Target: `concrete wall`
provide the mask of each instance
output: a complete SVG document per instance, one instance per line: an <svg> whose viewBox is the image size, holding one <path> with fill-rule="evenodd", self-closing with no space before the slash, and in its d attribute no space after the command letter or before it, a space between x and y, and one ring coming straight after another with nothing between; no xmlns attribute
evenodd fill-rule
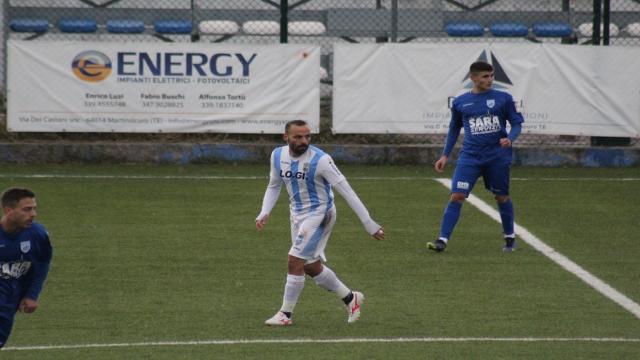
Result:
<svg viewBox="0 0 640 360"><path fill-rule="evenodd" d="M135 163L180 164L228 162L253 163L267 163L272 149L282 144L239 144L221 143L209 144L173 143L0 143L0 163L67 163L71 162L100 163ZM625 167L640 166L640 148L618 147L538 147L516 147L515 152L514 164L521 166L546 166ZM355 145L317 144L328 153L339 163L382 165L385 164L420 164L431 165L440 155L442 147L427 145Z"/></svg>

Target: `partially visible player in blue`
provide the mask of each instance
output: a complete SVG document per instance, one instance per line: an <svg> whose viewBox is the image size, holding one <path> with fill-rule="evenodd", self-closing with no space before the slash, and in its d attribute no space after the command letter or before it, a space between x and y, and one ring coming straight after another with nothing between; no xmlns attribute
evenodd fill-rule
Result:
<svg viewBox="0 0 640 360"><path fill-rule="evenodd" d="M48 273L52 255L52 249L47 231L42 225L34 222L36 215L36 202L35 195L31 190L23 188L10 188L3 192L1 199L3 214L0 220L0 349L4 346L10 334L16 312L33 313L38 307L38 298Z"/></svg>
<svg viewBox="0 0 640 360"><path fill-rule="evenodd" d="M462 205L472 190L478 178L483 176L485 188L495 195L501 218L505 243L503 251L509 252L514 250L516 246L514 227L514 209L509 195L510 167L512 160L512 144L520 134L523 117L516 109L511 95L491 88L494 78L493 66L485 62L479 61L471 64L469 73L473 86L472 90L455 98L451 109L452 115L445 146L442 154L435 164L435 170L442 173L462 128L464 127L464 138L452 180L452 187L450 200L445 210L438 239L427 244L429 249L440 252L445 249L460 215ZM506 126L508 121L511 127L508 134Z"/></svg>

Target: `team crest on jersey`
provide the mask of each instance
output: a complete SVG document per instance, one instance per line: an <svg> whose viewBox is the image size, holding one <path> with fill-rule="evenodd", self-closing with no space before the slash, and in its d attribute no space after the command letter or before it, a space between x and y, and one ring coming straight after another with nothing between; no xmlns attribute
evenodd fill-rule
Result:
<svg viewBox="0 0 640 360"><path fill-rule="evenodd" d="M25 253L29 252L30 248L31 248L30 241L28 240L26 241L22 241L20 244L20 248L23 253Z"/></svg>
<svg viewBox="0 0 640 360"><path fill-rule="evenodd" d="M310 165L308 162L306 163L304 163L303 166L303 172L305 173L309 171Z"/></svg>
<svg viewBox="0 0 640 360"><path fill-rule="evenodd" d="M495 106L495 99L488 99L486 102L487 107L491 109L492 108Z"/></svg>

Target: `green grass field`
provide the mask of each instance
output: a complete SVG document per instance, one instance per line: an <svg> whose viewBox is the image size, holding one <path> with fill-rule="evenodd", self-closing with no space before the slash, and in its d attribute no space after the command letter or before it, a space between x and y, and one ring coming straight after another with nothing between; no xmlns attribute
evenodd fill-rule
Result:
<svg viewBox="0 0 640 360"><path fill-rule="evenodd" d="M290 245L287 200L284 190L264 234L255 232L254 222L266 186L268 166L203 165L186 167L53 165L49 166L3 166L0 172L0 188L16 185L32 187L38 195L39 221L49 228L54 247L54 262L36 314L18 314L14 331L0 359L344 359L605 359L640 359L640 319L521 241L516 253L502 254L501 226L469 203L464 206L460 222L445 254L429 253L424 244L436 236L448 194L429 167L341 167L375 219L386 226L387 240L379 242L367 236L356 216L337 193L338 221L327 249L329 264L348 286L363 291L367 297L361 321L348 325L341 301L308 280L290 328L268 328L262 323L280 307L286 272L286 254ZM638 169L569 169L513 168L512 191L518 224L637 303L640 299L639 233L640 175ZM474 193L493 205L491 196L479 182ZM28 349L24 347L65 345L61 348Z"/></svg>

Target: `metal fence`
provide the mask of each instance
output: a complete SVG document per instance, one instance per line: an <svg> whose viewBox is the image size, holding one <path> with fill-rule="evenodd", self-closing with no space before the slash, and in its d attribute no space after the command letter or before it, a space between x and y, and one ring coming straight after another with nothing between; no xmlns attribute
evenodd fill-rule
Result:
<svg viewBox="0 0 640 360"><path fill-rule="evenodd" d="M569 46L599 45L604 46L640 46L640 0L315 0L4 0L1 17L3 33L0 62L3 77L0 83L5 87L6 56L5 49L7 39L46 40L178 42L227 43L313 43L321 46L322 95L330 105L332 86L333 44L385 42L416 43L487 42L539 43L543 42L560 43ZM593 143L591 138L570 136L555 137L523 135L522 141L531 144L562 144L581 145ZM443 136L433 136L434 142L440 142Z"/></svg>

